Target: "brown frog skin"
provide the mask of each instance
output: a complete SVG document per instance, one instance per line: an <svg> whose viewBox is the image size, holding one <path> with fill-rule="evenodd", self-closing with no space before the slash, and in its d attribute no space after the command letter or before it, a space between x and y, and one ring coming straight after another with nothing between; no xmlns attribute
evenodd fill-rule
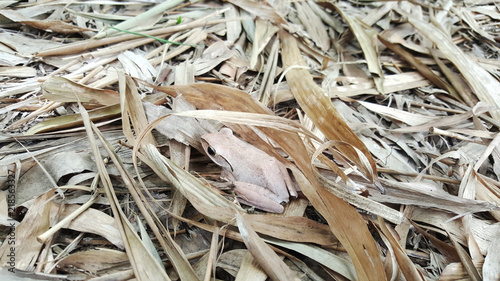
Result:
<svg viewBox="0 0 500 281"><path fill-rule="evenodd" d="M245 142L234 136L232 130L228 128L224 128L216 133L206 134L202 136L202 145L206 153L211 159L211 160L223 168L222 176L232 182L235 187L235 192L238 196L238 200L243 203L265 211L277 213L281 213L284 209L281 203L288 203L290 195L296 197L297 193L288 173L284 165L275 158L250 144Z"/></svg>

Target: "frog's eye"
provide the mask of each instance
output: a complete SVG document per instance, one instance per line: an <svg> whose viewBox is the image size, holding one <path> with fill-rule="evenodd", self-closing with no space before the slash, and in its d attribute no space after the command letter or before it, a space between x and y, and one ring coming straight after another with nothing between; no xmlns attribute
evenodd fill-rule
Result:
<svg viewBox="0 0 500 281"><path fill-rule="evenodd" d="M207 149L208 154L212 156L215 156L216 154L215 148L214 150L210 145Z"/></svg>

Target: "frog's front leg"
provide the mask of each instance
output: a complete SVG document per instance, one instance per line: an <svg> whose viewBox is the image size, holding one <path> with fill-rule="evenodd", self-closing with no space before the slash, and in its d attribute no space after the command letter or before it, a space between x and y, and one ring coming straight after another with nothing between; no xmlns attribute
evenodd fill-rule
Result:
<svg viewBox="0 0 500 281"><path fill-rule="evenodd" d="M280 200L278 196L269 190L263 187L249 183L243 182L235 181L231 183L233 183L235 187L234 190L238 197L239 201L247 205L266 211L276 213L281 213L284 211L284 207L280 204Z"/></svg>
<svg viewBox="0 0 500 281"><path fill-rule="evenodd" d="M295 198L298 196L297 192L294 186L286 168L283 164L279 163L278 167L282 176L288 191L289 195Z"/></svg>

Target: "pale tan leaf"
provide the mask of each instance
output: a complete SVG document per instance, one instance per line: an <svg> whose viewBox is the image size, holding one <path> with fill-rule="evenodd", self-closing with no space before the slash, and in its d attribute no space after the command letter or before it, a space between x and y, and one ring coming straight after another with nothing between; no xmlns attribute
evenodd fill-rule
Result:
<svg viewBox="0 0 500 281"><path fill-rule="evenodd" d="M322 248L313 245L301 243L297 243L277 240L273 239L265 239L266 242L286 248L295 251L316 261L336 272L337 272L349 280L356 280L356 274L354 268L350 262Z"/></svg>
<svg viewBox="0 0 500 281"><path fill-rule="evenodd" d="M383 87L386 92L397 92L427 86L431 83L418 73L416 72L406 72L404 73L384 76ZM378 91L374 88L374 84L373 80L364 79L366 80L357 79L359 80L349 85L342 85L331 87L328 92L332 98L337 97L350 97L357 96L361 94L366 94L379 95Z"/></svg>
<svg viewBox="0 0 500 281"><path fill-rule="evenodd" d="M255 36L253 40L253 45L251 57L250 62L250 69L255 69L257 64L259 55L264 49L271 39L277 32L278 28L266 20L257 20L255 30Z"/></svg>
<svg viewBox="0 0 500 281"><path fill-rule="evenodd" d="M413 126L421 125L426 123L430 123L435 124L434 122L438 120L442 119L442 117L428 116L421 115L389 107L381 106L377 104L361 101L357 101L368 109L379 114L386 116Z"/></svg>
<svg viewBox="0 0 500 281"><path fill-rule="evenodd" d="M308 2L302 3L298 2L293 3L296 7L298 17L308 34L318 47L324 52L328 51L330 47L330 39L327 33L327 30L322 22L320 17L312 10Z"/></svg>
<svg viewBox="0 0 500 281"><path fill-rule="evenodd" d="M375 85L379 93L385 94L385 91L383 87L383 83L384 75L380 65L378 54L376 48L375 38L376 36L371 28L366 26L364 22L358 19L354 18L349 15L344 11L336 6L334 6L344 19L349 25L352 31L359 43L364 54L368 67L368 69L372 75Z"/></svg>
<svg viewBox="0 0 500 281"><path fill-rule="evenodd" d="M238 39L242 31L241 21L229 21L226 23L227 29L227 33L226 38L227 36L227 41L233 43ZM230 4L228 4L224 5L230 9L228 11L224 13L225 17L230 18L238 18L239 16L239 11L236 9L234 5Z"/></svg>
<svg viewBox="0 0 500 281"><path fill-rule="evenodd" d="M469 276L473 281L477 281L482 280L482 279L472 261L471 258L458 242L456 240L453 236L448 233L448 235L454 246L457 252L461 262L467 272Z"/></svg>
<svg viewBox="0 0 500 281"><path fill-rule="evenodd" d="M52 206L52 202L51 201L55 194L54 189L51 189L38 197L28 210L23 220L15 229L11 229L11 233L0 247L0 265L3 267L14 268L20 270L29 270L34 266L42 249L43 244L37 240L37 236L47 231L50 227L50 210ZM12 257L14 257L14 261L10 261ZM8 241L14 241L10 243L10 245ZM14 242L15 247L12 246Z"/></svg>
<svg viewBox="0 0 500 281"><path fill-rule="evenodd" d="M72 268L77 268L95 274L100 271L111 268L117 264L127 262L128 260L126 253L120 251L109 249L101 248L96 249L92 249L84 251L77 252L63 258L58 264L59 267L71 269Z"/></svg>
<svg viewBox="0 0 500 281"><path fill-rule="evenodd" d="M267 279L267 275L262 269L252 256L250 252L246 251L241 262L240 268L236 277L235 281L264 281Z"/></svg>
<svg viewBox="0 0 500 281"><path fill-rule="evenodd" d="M236 217L238 228L247 248L254 258L269 276L272 280L281 280L286 281L299 280L291 270L278 256L255 232L241 213L237 212Z"/></svg>
<svg viewBox="0 0 500 281"><path fill-rule="evenodd" d="M489 73L483 68L478 65L478 63L456 46L450 38L441 32L440 28L436 28L425 22L410 16L409 22L434 43L441 52L455 65L465 78L472 88L479 99L484 102L492 106L495 106L495 110L491 112L492 116L497 120L500 120L500 97L496 94L495 89L500 89L500 83Z"/></svg>
<svg viewBox="0 0 500 281"><path fill-rule="evenodd" d="M38 123L30 128L24 135L32 135L44 132L52 131L60 129L70 128L79 125L83 124L82 118L80 114L73 114L69 115L61 116L49 119L49 120ZM89 115L92 121L98 121L104 119L112 118L120 115L120 107L119 103L114 105L102 107L89 111Z"/></svg>
<svg viewBox="0 0 500 281"><path fill-rule="evenodd" d="M65 225L63 227L77 231L96 234L105 238L119 248L123 250L123 241L122 241L114 218L98 210L91 208L89 208ZM60 221L75 211L80 206L76 205L70 204L64 206L63 212L57 214L59 205L52 206L51 212L51 216L54 217L58 214Z"/></svg>
<svg viewBox="0 0 500 281"><path fill-rule="evenodd" d="M488 253L485 259L482 270L483 280L497 280L500 276L500 236L493 240L488 249Z"/></svg>
<svg viewBox="0 0 500 281"><path fill-rule="evenodd" d="M149 9L145 12L135 17L131 18L116 25L115 27L124 30L142 28L148 27L152 25L161 18L159 16L167 10L172 8L182 3L182 0L169 0L157 5L153 8ZM118 31L114 29L108 29L100 31L100 32L94 37L100 39L117 33Z"/></svg>
<svg viewBox="0 0 500 281"><path fill-rule="evenodd" d="M381 234L383 234L388 241L390 246L391 246L397 262L403 274L407 280L421 280L421 281L425 280L421 274L410 259L405 253L403 248L399 244L397 240L389 230L382 218L379 217L378 222L378 226L380 229Z"/></svg>
<svg viewBox="0 0 500 281"><path fill-rule="evenodd" d="M32 68L33 67L21 66L7 66L5 67L0 67L0 74L1 76L10 77L32 77L36 76L36 69Z"/></svg>
<svg viewBox="0 0 500 281"><path fill-rule="evenodd" d="M102 161L96 161L101 179L116 220L128 256L135 274L136 278L146 280L171 280L166 273L140 240L121 208L111 183L111 180L106 170ZM101 159L100 153L93 132L97 133L106 148L109 151L114 151L108 147L110 144L105 142L97 128L92 124L86 111L81 105L80 109L95 159ZM114 158L114 163L121 163L118 159Z"/></svg>
<svg viewBox="0 0 500 281"><path fill-rule="evenodd" d="M46 98L53 101L64 102L78 102L87 103L94 106L99 105L113 105L119 103L119 95L117 92L110 90L104 90L96 89L80 84L59 76L48 78L42 85L42 91L45 97Z"/></svg>

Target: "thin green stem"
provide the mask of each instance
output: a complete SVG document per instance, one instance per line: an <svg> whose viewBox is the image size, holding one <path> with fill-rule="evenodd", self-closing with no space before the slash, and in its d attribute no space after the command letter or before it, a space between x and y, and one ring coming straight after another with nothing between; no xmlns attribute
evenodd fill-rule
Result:
<svg viewBox="0 0 500 281"><path fill-rule="evenodd" d="M111 28L121 32L127 33L140 36L147 37L153 39L154 39L163 43L168 43L178 45L185 45L193 47L196 47L196 45L187 44L183 43L174 42L160 38L154 36L148 35L126 30L123 30L119 28L113 26L109 26L109 28Z"/></svg>

